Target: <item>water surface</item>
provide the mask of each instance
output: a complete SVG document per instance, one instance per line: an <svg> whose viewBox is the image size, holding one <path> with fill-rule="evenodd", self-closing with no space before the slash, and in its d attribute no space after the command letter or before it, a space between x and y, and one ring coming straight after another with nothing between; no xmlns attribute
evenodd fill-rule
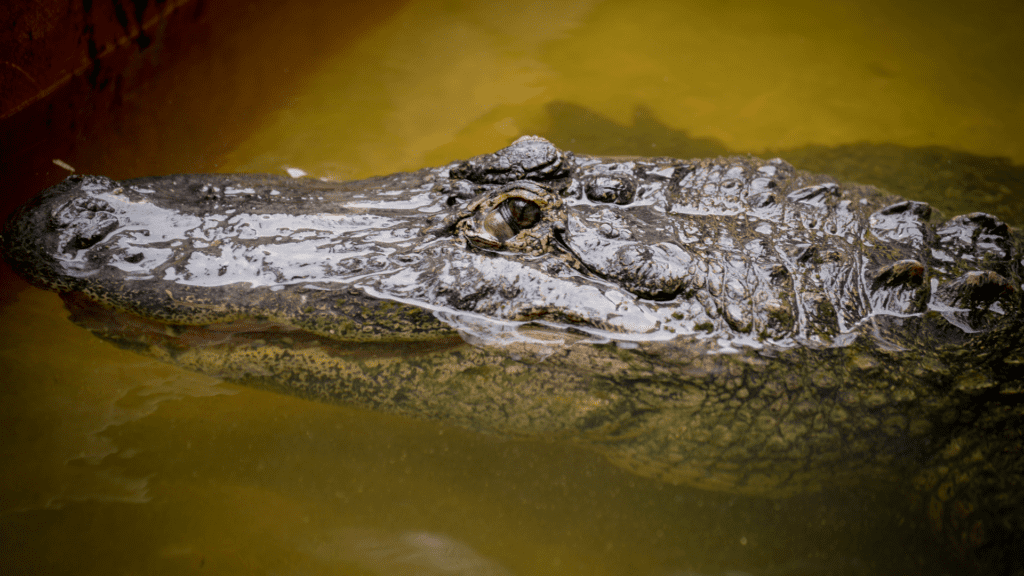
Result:
<svg viewBox="0 0 1024 576"><path fill-rule="evenodd" d="M621 471L593 453L554 441L522 441L478 435L438 424L319 404L227 384L115 349L68 322L58 296L27 287L4 271L0 339L0 427L0 532L6 573L119 574L243 573L264 574L855 574L958 573L961 567L921 520L896 513L895 497L866 490L816 493L784 500L741 497L664 484ZM304 171L315 177L346 179L417 168L498 149L523 133L543 134L562 147L589 153L699 155L747 152L786 156L795 164L881 185L937 204L948 213L985 209L1021 225L1024 151L1024 68L1019 66L1021 5L1011 2L945 6L922 2L767 3L613 2L409 2L325 52L258 52L282 67L302 58L305 73L274 94L286 94L242 120L194 128L167 103L201 96L229 111L231 99L252 98L274 77L238 77L226 90L204 91L201 79L176 70L140 89L117 121L67 158L79 170L123 178L172 171ZM237 26L203 62L221 62L228 78L248 46L267 41L265 25L256 36ZM303 19L282 20L277 34L304 34Z"/></svg>

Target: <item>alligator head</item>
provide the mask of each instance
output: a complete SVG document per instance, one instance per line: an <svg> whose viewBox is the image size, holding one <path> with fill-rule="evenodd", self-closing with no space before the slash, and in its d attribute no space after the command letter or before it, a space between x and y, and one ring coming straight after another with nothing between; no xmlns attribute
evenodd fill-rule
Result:
<svg viewBox="0 0 1024 576"><path fill-rule="evenodd" d="M362 297L399 302L439 313L457 330L460 312L507 325L522 322L569 328L617 341L691 339L755 347L827 346L859 334L881 319L936 313L966 333L995 331L1018 322L1020 265L1008 227L981 212L934 224L927 204L899 200L867 187L841 187L827 178L798 172L783 161L746 158L688 161L669 159L599 159L565 153L539 137L525 137L498 152L440 168L349 183L244 175L192 175L142 179L120 183L97 177L74 177L47 192L9 225L6 246L8 258L33 281L61 291L82 291L100 301L153 318L190 324L250 316L274 318L308 328L353 319L306 303L307 313L268 304L246 304L278 294L358 292ZM883 337L901 347L900 334L889 332ZM187 305L177 292L204 303ZM225 294L244 289L242 302ZM380 336L405 339L400 329Z"/></svg>
<svg viewBox="0 0 1024 576"><path fill-rule="evenodd" d="M75 176L41 194L8 221L2 247L9 262L32 283L63 293L75 320L111 341L192 368L245 383L514 435L558 435L600 450L637 473L713 488L777 495L846 479L893 479L910 475L924 488L942 485L973 449L974 480L954 482L974 494L1020 493L1021 459L1009 457L992 430L1021 421L1022 237L992 216L976 212L943 221L926 205L796 170L780 159L599 158L565 152L539 137L523 137L504 150L441 167L345 183L261 175L180 175L124 181Z"/></svg>

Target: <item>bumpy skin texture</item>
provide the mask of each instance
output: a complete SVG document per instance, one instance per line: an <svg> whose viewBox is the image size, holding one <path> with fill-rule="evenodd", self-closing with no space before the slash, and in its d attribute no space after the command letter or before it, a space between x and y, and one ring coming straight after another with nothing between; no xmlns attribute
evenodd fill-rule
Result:
<svg viewBox="0 0 1024 576"><path fill-rule="evenodd" d="M691 160L664 158L598 158L563 152L541 138L525 137L503 150L439 168L343 183L260 175L181 175L117 182L101 177L73 177L43 193L11 218L2 238L5 257L30 282L63 293L76 322L121 345L214 375L317 399L348 403L510 435L561 437L589 446L637 473L707 488L778 496L843 482L910 482L938 526L962 549L992 549L1023 534L1021 432L1022 356L1021 236L990 215L978 213L940 220L927 205L796 170L783 161L743 157Z"/></svg>

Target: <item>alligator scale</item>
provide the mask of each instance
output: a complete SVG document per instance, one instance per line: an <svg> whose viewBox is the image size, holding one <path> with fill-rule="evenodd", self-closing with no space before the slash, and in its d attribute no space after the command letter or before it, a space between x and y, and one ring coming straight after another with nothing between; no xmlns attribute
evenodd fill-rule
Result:
<svg viewBox="0 0 1024 576"><path fill-rule="evenodd" d="M544 139L525 136L501 151L436 168L344 183L266 175L180 175L122 181L76 175L41 194L10 218L3 235L4 255L33 284L62 293L75 322L122 346L236 382L515 436L558 437L589 446L636 473L700 487L779 496L839 482L912 481L939 526L966 549L1024 534L1022 463L1022 236L989 214L976 213L941 219L927 205L797 170L780 159L600 158L563 152Z"/></svg>

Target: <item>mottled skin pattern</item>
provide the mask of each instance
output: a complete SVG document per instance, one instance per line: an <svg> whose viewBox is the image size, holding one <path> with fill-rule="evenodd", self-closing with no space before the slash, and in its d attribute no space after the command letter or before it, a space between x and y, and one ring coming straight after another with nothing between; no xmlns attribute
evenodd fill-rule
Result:
<svg viewBox="0 0 1024 576"><path fill-rule="evenodd" d="M1024 534L1022 443L1022 236L988 214L975 213L942 220L926 205L796 170L783 161L738 157L682 161L669 158L599 158L563 152L541 138L525 137L503 150L439 168L343 183L260 175L182 175L117 182L101 177L73 177L41 194L8 221L2 244L7 261L34 284L62 293L76 322L121 345L206 373L320 400L341 402L509 435L558 437L589 446L634 472L692 486L775 496L846 483L906 485L956 547L1009 567L1007 543Z"/></svg>

